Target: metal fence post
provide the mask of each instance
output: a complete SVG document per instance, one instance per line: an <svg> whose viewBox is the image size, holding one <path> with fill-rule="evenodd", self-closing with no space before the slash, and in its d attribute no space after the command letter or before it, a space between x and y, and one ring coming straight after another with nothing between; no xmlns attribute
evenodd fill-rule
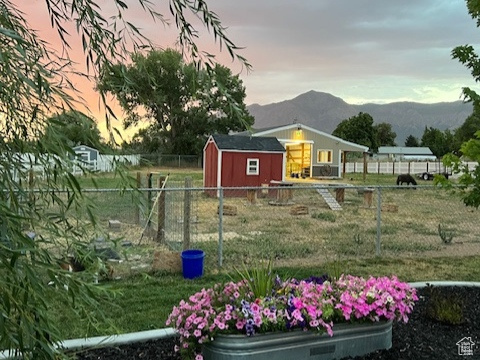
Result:
<svg viewBox="0 0 480 360"><path fill-rule="evenodd" d="M140 204L138 204L135 208L135 218L136 224L141 225L140 218L141 214L140 209ZM141 173L139 172L137 172L136 177L137 190L141 188L142 188L141 179Z"/></svg>
<svg viewBox="0 0 480 360"><path fill-rule="evenodd" d="M222 267L223 263L223 189L221 186L218 193L219 195L219 205L218 209L219 221L219 231L218 236L219 234L218 249L218 264L220 268Z"/></svg>
<svg viewBox="0 0 480 360"><path fill-rule="evenodd" d="M377 187L377 223L376 244L376 256L380 256L381 254L381 206L382 202L381 195L381 187Z"/></svg>
<svg viewBox="0 0 480 360"><path fill-rule="evenodd" d="M192 190L191 190L193 181L191 177L186 177L185 180L184 203L183 222L183 249L185 250L190 249L191 221L191 204Z"/></svg>

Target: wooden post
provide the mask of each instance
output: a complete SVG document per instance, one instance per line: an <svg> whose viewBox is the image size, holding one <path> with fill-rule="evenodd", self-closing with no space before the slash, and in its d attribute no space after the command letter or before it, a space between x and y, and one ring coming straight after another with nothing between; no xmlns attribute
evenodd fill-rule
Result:
<svg viewBox="0 0 480 360"><path fill-rule="evenodd" d="M186 177L185 180L184 203L183 226L183 250L190 249L190 237L191 233L190 229L191 219L191 199L192 177Z"/></svg>
<svg viewBox="0 0 480 360"><path fill-rule="evenodd" d="M336 200L338 203L342 203L344 202L345 188L336 188L335 190L336 196Z"/></svg>
<svg viewBox="0 0 480 360"><path fill-rule="evenodd" d="M160 194L158 198L157 207L158 214L157 215L158 223L157 230L156 241L163 244L165 241L165 193L162 189L162 186L165 180L165 176L160 176L158 180L157 186L160 190Z"/></svg>
<svg viewBox="0 0 480 360"><path fill-rule="evenodd" d="M29 198L30 204L33 208L35 200L34 189L34 173L33 169L31 169L28 174L29 174L28 185L30 193Z"/></svg>
<svg viewBox="0 0 480 360"><path fill-rule="evenodd" d="M140 204L137 204L139 205L135 207L135 218L136 224L140 224ZM139 172L137 172L136 177L136 184L137 190L141 188L141 173Z"/></svg>
<svg viewBox="0 0 480 360"><path fill-rule="evenodd" d="M377 172L379 176L380 173L380 160L378 160L377 163Z"/></svg>
<svg viewBox="0 0 480 360"><path fill-rule="evenodd" d="M342 176L343 180L345 177L346 169L347 155L346 157L347 152L345 151L344 150L342 154L343 160L343 167Z"/></svg>
<svg viewBox="0 0 480 360"><path fill-rule="evenodd" d="M395 161L393 161L392 164L392 175L395 175Z"/></svg>
<svg viewBox="0 0 480 360"><path fill-rule="evenodd" d="M304 164L305 149L305 145L303 142L301 145L301 168L300 175L303 172Z"/></svg>
<svg viewBox="0 0 480 360"><path fill-rule="evenodd" d="M408 162L408 174L410 174L411 170L411 162Z"/></svg>
<svg viewBox="0 0 480 360"><path fill-rule="evenodd" d="M365 151L363 154L363 179L364 183L366 181L367 167L367 154Z"/></svg>
<svg viewBox="0 0 480 360"><path fill-rule="evenodd" d="M147 173L147 211L147 215L150 214L151 214L152 208L152 190L151 192L152 186L152 178L153 174L151 173ZM147 224L146 228L147 226L148 231L150 231L151 225L151 220L148 220Z"/></svg>

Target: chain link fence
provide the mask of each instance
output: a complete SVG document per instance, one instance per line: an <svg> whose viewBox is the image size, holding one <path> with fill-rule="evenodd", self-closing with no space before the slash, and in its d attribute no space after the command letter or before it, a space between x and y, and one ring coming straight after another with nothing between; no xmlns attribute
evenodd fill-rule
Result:
<svg viewBox="0 0 480 360"><path fill-rule="evenodd" d="M194 248L205 251L205 269L221 268L228 269L244 264L255 264L260 259L274 259L276 266L295 267L320 264L337 260L360 259L381 257L413 258L480 255L480 224L477 210L465 206L458 195L430 185L418 186L399 186L301 185L235 188L200 188L187 181L183 183L166 183L165 186L124 193L122 197L117 192L110 190L88 193L100 211L100 220L109 227L112 237L128 242L130 254L142 254L141 262L162 269L179 266L179 254L183 249Z"/></svg>
<svg viewBox="0 0 480 360"><path fill-rule="evenodd" d="M182 168L202 168L202 157L195 155L172 155L158 154L153 153L153 154L140 154L140 165L144 167L157 167Z"/></svg>

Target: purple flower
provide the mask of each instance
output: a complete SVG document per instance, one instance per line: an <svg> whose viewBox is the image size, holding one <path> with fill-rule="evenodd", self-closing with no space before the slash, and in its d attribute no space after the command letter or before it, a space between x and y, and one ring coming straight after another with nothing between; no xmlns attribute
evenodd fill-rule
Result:
<svg viewBox="0 0 480 360"><path fill-rule="evenodd" d="M203 289L185 300L180 301L179 305L174 307L167 320L167 325L175 326L180 336L181 346L177 349L187 358L196 358L201 352L202 344L212 341L219 332L242 333L248 336L272 331L298 329L325 332L332 336L334 323L348 321L352 322L365 321L394 320L407 322L415 302L418 298L415 289L393 277L371 277L367 279L343 274L339 279L326 281L328 276L324 275L319 277L313 276L301 281L293 279L282 283L277 275L275 282L275 290L266 297L255 297L250 289L248 281L232 282L214 285L211 289Z"/></svg>

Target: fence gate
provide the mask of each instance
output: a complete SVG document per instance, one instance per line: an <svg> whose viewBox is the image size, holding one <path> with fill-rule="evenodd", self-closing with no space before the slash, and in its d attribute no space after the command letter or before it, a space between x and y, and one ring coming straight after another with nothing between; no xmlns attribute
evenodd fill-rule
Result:
<svg viewBox="0 0 480 360"><path fill-rule="evenodd" d="M164 187L159 187L150 195L151 210L152 214L150 218L150 234L158 243L167 245L172 251L179 251L183 249L187 249L191 247L191 240L197 232L198 204L194 191L192 191L192 180L188 177L185 181L185 189L178 188L178 184L169 185L168 180Z"/></svg>

